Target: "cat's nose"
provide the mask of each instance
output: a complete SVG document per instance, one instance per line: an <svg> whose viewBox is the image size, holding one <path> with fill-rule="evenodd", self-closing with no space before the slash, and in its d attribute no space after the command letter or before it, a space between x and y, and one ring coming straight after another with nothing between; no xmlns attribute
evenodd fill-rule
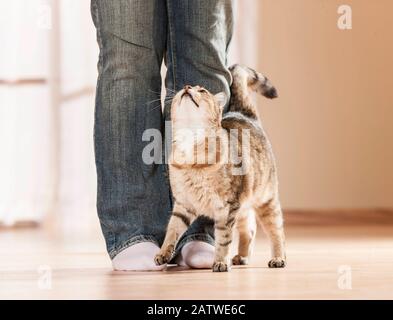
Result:
<svg viewBox="0 0 393 320"><path fill-rule="evenodd" d="M185 92L187 92L192 89L192 86L188 85L187 84L184 88Z"/></svg>

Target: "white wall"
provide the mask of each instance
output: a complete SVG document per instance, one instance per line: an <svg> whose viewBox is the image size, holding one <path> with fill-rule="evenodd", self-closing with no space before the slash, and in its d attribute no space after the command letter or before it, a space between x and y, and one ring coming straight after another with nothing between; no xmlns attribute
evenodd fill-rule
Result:
<svg viewBox="0 0 393 320"><path fill-rule="evenodd" d="M300 208L328 208L393 207L393 127L391 122L393 118L393 22L392 18L393 2L389 0L358 0L344 1L353 9L353 29L345 31L337 29L337 8L344 2L335 0L324 1L320 0L255 0L259 3L260 23L254 34L255 40L262 45L258 67L269 75L279 90L280 98L273 102L262 101L261 114L265 125L269 131L278 160L283 203L285 207Z"/></svg>

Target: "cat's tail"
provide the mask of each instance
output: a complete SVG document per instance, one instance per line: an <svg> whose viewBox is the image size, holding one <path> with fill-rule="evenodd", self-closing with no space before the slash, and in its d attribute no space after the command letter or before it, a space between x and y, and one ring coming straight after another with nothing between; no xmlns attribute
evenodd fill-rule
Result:
<svg viewBox="0 0 393 320"><path fill-rule="evenodd" d="M255 91L266 97L266 98L273 99L278 97L277 91L268 78L252 69L238 64L235 64L229 68L232 75L233 81L231 87L231 97L229 105L229 112L239 112L248 117L256 119L257 117L257 113L256 108L249 96L251 92Z"/></svg>

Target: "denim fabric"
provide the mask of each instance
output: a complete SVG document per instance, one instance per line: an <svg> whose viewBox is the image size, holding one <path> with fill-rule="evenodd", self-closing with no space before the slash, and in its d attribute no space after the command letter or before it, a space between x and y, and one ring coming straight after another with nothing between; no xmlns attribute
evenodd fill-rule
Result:
<svg viewBox="0 0 393 320"><path fill-rule="evenodd" d="M161 86L160 68L163 58L168 68L166 83L168 89L176 91L182 88L187 84L204 86L214 93L224 91L229 95L229 89L231 78L227 66L227 52L232 34L232 0L91 0L92 17L97 30L97 39L100 50L98 66L99 75L97 85L94 134L95 142L95 153L98 183L97 210L109 254L112 259L123 249L138 242L151 241L160 246L164 238L167 224L171 213L172 202L166 164L145 164L142 159L142 150L150 142L142 141L142 134L147 129L159 129L163 134L164 118L170 118L168 105L163 115L157 101ZM189 240L199 240L213 243L213 233L212 222L205 219L198 219L178 243L177 251Z"/></svg>

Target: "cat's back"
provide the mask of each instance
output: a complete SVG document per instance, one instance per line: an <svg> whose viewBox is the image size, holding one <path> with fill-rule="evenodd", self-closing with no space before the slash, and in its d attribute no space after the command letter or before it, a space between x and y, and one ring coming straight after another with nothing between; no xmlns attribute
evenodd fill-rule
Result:
<svg viewBox="0 0 393 320"><path fill-rule="evenodd" d="M266 134L261 124L258 119L250 118L239 112L229 112L224 115L222 121L222 127L227 131L229 136L235 136L240 140L242 135L247 136L249 133L251 147L255 150L261 152L261 148L268 152L271 152L271 148L270 143ZM245 133L244 130L248 130Z"/></svg>
<svg viewBox="0 0 393 320"><path fill-rule="evenodd" d="M244 182L247 182L248 189L253 190L251 193L264 194L266 190L269 192L276 189L277 182L276 167L274 156L270 142L258 118L256 119L250 118L239 112L229 112L223 116L222 127L227 131L230 138L229 143L230 148L236 148L241 158L241 162L244 167L244 171L246 175ZM237 146L232 142L237 141ZM249 140L246 143L245 139Z"/></svg>

